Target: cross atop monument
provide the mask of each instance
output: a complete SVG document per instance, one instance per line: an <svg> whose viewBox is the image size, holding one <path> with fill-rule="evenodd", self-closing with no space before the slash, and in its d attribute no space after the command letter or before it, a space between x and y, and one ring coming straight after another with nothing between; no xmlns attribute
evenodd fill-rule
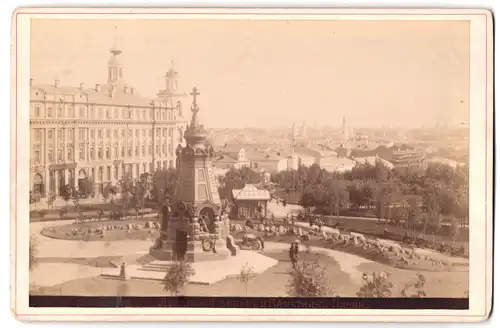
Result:
<svg viewBox="0 0 500 328"><path fill-rule="evenodd" d="M197 88L195 86L190 94L192 97L193 95L193 103L194 107L197 107L196 97L201 94L199 93Z"/></svg>

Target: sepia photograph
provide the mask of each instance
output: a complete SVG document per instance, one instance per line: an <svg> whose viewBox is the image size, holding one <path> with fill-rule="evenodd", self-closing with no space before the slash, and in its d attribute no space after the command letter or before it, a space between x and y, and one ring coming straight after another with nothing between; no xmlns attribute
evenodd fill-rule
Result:
<svg viewBox="0 0 500 328"><path fill-rule="evenodd" d="M485 53L491 50L481 50L482 80L477 78L473 46L478 30L472 19L479 19L482 47L489 39L490 14L480 10L476 16L404 18L384 17L353 19L344 16L286 17L262 15L249 19L232 15L185 17L126 15L60 15L56 12L30 16L25 25L24 55L22 87L24 119L16 123L23 130L23 156L18 154L16 179L24 180L15 202L22 202L15 225L24 258L16 283L26 285L18 294L29 308L192 308L314 309L472 310L472 267L482 267L475 300L488 312L488 251L491 240L491 182L485 183L492 162L489 118ZM479 97L472 83L480 85Z"/></svg>

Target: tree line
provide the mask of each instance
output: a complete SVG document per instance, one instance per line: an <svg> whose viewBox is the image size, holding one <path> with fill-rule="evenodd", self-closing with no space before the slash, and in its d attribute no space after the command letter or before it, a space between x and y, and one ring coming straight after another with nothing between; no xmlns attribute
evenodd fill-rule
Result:
<svg viewBox="0 0 500 328"><path fill-rule="evenodd" d="M343 173L327 171L314 164L309 167L301 166L296 170L283 171L271 175L271 179L284 194L299 194L299 204L305 208L319 214L336 215L352 212L373 213L379 220L394 221L404 221L409 228L418 224L424 227L424 231L431 225L436 227L441 226L443 219L448 219L452 225L456 219L464 226L468 219L468 193L469 175L467 166L462 166L455 168L442 164L430 164L427 168L415 167L407 167L390 169L379 161L375 165L365 164L359 164L351 171Z"/></svg>

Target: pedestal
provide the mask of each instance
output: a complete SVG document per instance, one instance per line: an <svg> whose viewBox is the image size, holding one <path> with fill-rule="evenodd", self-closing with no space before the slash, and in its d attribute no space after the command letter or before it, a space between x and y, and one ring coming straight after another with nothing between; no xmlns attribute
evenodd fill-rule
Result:
<svg viewBox="0 0 500 328"><path fill-rule="evenodd" d="M194 262L211 261L227 259L231 255L229 249L227 249L227 244L225 240L220 239L215 241L215 252L212 250L208 251L204 251L202 245L202 241L188 241L186 253L184 255L184 260L188 262ZM158 260L163 261L175 261L179 260L175 249L175 241L165 240L161 248L155 248L154 246L150 248L150 255L151 255Z"/></svg>

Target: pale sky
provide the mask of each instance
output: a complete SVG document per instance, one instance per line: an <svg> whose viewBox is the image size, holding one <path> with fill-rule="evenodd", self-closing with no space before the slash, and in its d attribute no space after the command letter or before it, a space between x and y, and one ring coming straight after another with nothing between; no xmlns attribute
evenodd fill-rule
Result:
<svg viewBox="0 0 500 328"><path fill-rule="evenodd" d="M293 122L301 124L304 120L311 124L339 126L344 115L350 125L360 127L417 127L423 125L434 125L437 121L454 125L468 120L469 98L469 23L464 21L295 21L215 20L196 21L179 20L32 20L31 75L38 82L51 83L58 77L63 85L78 85L83 81L89 87L107 82L107 65L117 25L118 45L123 51L124 79L144 96L153 96L164 87L164 76L173 57L175 69L180 73L179 87L188 92L195 86L199 89L200 120L208 127L258 127L291 126Z"/></svg>

